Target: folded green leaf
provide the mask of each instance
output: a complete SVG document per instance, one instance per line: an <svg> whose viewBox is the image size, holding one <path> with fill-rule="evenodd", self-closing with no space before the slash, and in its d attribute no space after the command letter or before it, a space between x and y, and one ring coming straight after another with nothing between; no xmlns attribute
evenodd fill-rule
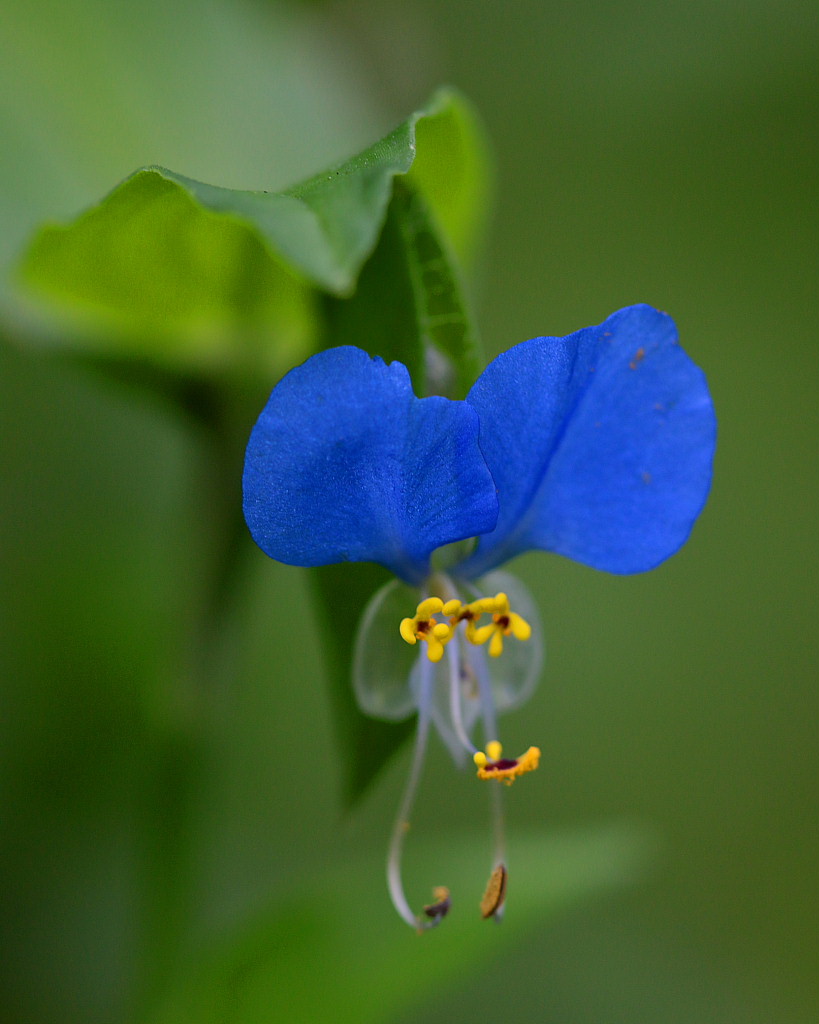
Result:
<svg viewBox="0 0 819 1024"><path fill-rule="evenodd" d="M317 346L322 327L316 301L319 292L345 298L354 292L361 269L376 248L398 176L424 197L435 232L444 235L441 244L463 254L472 242L485 210L486 161L480 133L468 106L455 93L439 92L428 105L374 145L343 164L282 193L240 191L204 184L158 166L136 171L96 206L66 226L45 226L34 237L18 269L29 313L42 325L43 309L49 310L53 336L62 343L173 366L190 372L261 369L274 376Z"/></svg>
<svg viewBox="0 0 819 1024"><path fill-rule="evenodd" d="M264 244L256 227L232 214L220 216L203 206L190 191L159 168L137 171L96 206L67 226L44 227L35 237L20 267L21 279L31 294L48 303L54 315L53 330L62 343L74 338L77 344L98 354L118 355L150 363L170 364L187 373L266 367L272 373L309 352L317 331L314 296L304 280Z"/></svg>
<svg viewBox="0 0 819 1024"><path fill-rule="evenodd" d="M456 398L464 398L481 369L476 337L468 311L455 262L448 253L445 239L438 230L430 207L423 194L406 189L398 185L394 201L406 259L407 271L414 299L416 328L421 347L426 356L424 377L415 380L418 394L444 394Z"/></svg>

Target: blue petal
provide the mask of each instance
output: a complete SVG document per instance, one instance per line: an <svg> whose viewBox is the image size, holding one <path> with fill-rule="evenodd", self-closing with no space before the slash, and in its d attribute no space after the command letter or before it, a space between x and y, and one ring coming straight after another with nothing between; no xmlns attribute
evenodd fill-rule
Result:
<svg viewBox="0 0 819 1024"><path fill-rule="evenodd" d="M674 553L685 541L709 491L717 425L704 375L679 346L672 318L643 304L620 310L602 324L562 338L536 338L515 347L492 361L466 397L481 419L481 447L498 488L501 508L496 529L484 537L460 571L475 576L525 550L534 548L553 551L601 570L617 573L634 573L650 569Z"/></svg>
<svg viewBox="0 0 819 1024"><path fill-rule="evenodd" d="M270 557L289 564L311 566L347 561L379 562L409 582L418 583L427 575L429 555L436 547L494 528L497 516L497 492L478 445L478 416L468 404L437 397L415 398L407 369L399 363L387 364L354 347L322 351L286 375L274 390L253 431L247 449L243 482L245 517L255 541Z"/></svg>

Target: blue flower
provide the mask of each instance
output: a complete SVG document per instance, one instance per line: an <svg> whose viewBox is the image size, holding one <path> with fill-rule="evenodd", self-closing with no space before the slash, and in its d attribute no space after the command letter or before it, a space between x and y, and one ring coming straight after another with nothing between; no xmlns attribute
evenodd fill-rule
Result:
<svg viewBox="0 0 819 1024"><path fill-rule="evenodd" d="M419 916L411 912L400 881L401 847L432 721L457 759L471 753L480 777L508 782L537 765L539 750L532 746L521 758L504 758L496 727L496 713L520 704L532 691L540 668L542 644L535 606L521 584L497 568L528 549L550 551L610 573L629 574L650 570L674 553L686 540L709 491L716 433L715 416L704 375L679 346L672 318L643 304L622 309L600 324L563 337L539 337L515 346L490 363L463 401L415 397L407 370L348 346L321 352L286 375L273 391L250 437L244 473L244 513L254 539L270 557L291 565L314 566L346 561L376 561L396 576L364 610L356 650L353 685L363 710L380 717L398 719L418 711L418 731L411 775L393 835L388 872L391 894L402 917L418 928L437 924L449 909L449 894L442 889ZM506 875L503 851L496 848L494 869L482 905L484 916L501 917ZM481 719L484 747L478 750L470 737Z"/></svg>

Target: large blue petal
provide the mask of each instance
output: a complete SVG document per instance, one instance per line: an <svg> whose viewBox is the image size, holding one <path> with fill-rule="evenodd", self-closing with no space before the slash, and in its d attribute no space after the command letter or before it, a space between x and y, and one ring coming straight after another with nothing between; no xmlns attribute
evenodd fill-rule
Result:
<svg viewBox="0 0 819 1024"><path fill-rule="evenodd" d="M642 304L616 312L603 323L562 338L536 338L512 348L489 364L466 398L481 419L481 447L498 488L501 509L495 531L483 537L460 571L475 576L527 549L547 549L602 570L621 574L648 570L674 553L685 541L709 491L717 425L705 377L677 343L676 327L670 317Z"/></svg>
<svg viewBox="0 0 819 1024"><path fill-rule="evenodd" d="M415 398L407 369L399 363L387 364L354 347L322 351L286 375L273 391L252 432L247 449L243 481L245 517L256 542L270 557L289 564L311 566L347 561L378 561L412 584L426 576L430 552L438 546L493 529L497 516L497 491L478 447L478 416L468 404L437 397Z"/></svg>

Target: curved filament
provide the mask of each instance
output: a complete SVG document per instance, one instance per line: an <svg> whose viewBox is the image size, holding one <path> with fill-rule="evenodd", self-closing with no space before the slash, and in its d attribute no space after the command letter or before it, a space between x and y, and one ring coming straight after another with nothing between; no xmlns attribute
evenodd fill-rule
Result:
<svg viewBox="0 0 819 1024"><path fill-rule="evenodd" d="M421 655L420 683L418 697L418 724L410 772L402 796L389 845L387 865L387 879L389 892L395 909L407 924L421 931L436 926L444 916L448 905L441 911L442 901L425 910L426 917L414 914L405 895L401 872L401 861L405 837L410 827L410 818L422 771L429 732L434 666L425 655Z"/></svg>

